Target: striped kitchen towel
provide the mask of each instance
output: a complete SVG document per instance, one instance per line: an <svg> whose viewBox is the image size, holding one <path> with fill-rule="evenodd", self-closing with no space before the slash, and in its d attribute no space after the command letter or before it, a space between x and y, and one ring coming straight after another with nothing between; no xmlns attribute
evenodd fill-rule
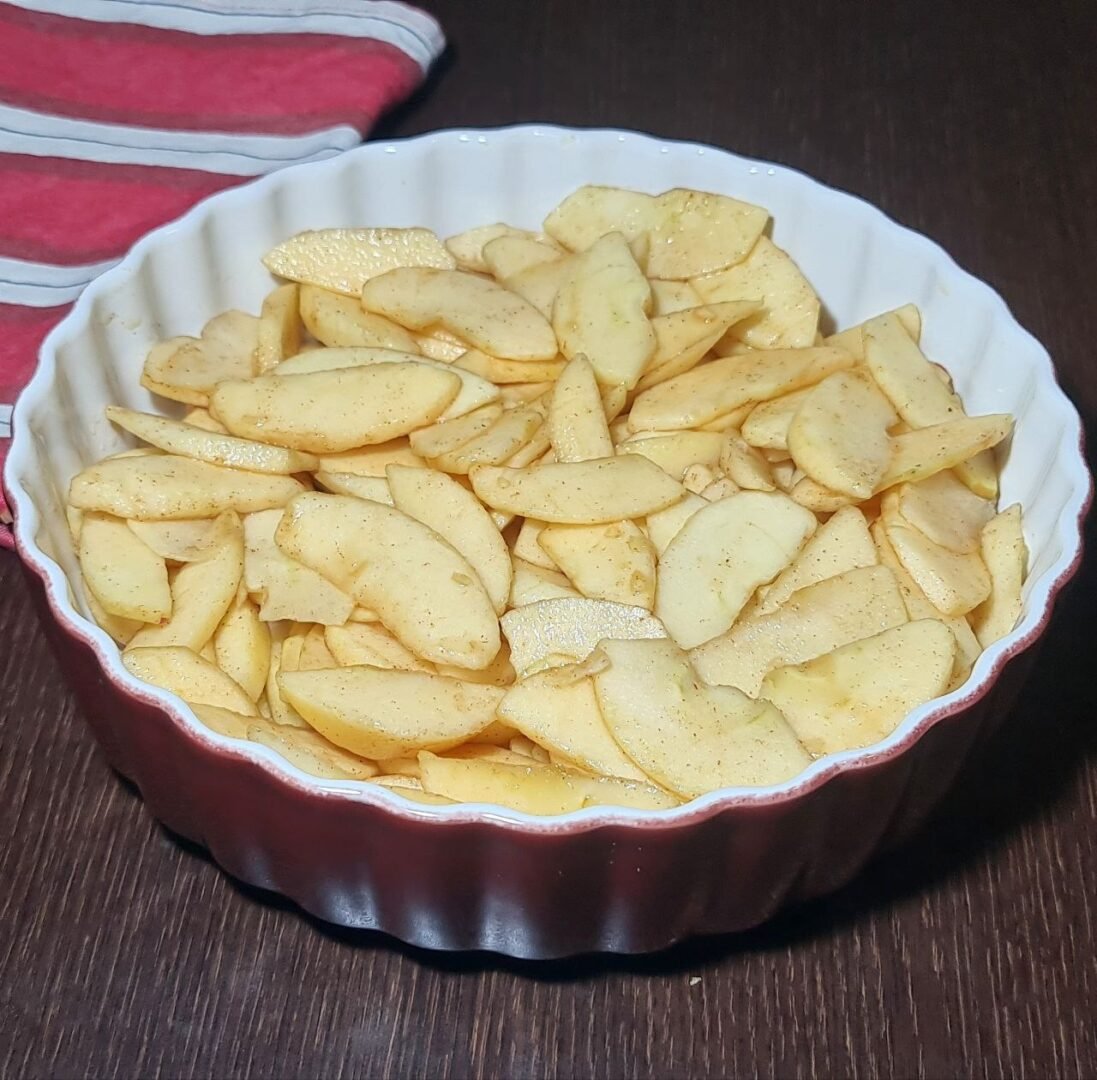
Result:
<svg viewBox="0 0 1097 1080"><path fill-rule="evenodd" d="M331 156L358 143L383 111L409 96L445 44L439 25L420 9L391 0L0 0L0 468L4 461L14 399L31 374L40 342L90 280L115 263L143 233L177 216L206 195L287 165ZM8 511L0 492L0 547L11 547Z"/></svg>

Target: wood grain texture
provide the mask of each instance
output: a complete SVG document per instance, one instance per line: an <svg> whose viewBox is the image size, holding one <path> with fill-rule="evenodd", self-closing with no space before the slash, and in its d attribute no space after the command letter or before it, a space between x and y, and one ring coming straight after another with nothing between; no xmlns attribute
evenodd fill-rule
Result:
<svg viewBox="0 0 1097 1080"><path fill-rule="evenodd" d="M316 923L285 901L235 885L199 851L166 835L98 755L35 623L15 559L0 555L0 1077L344 1077L1094 1077L1097 1072L1097 696L1091 674L1097 577L1091 565L1062 603L1031 681L1005 729L969 769L954 796L912 844L880 860L849 888L745 935L698 941L651 959L600 958L535 967L481 955L442 957ZM1097 145L1091 104L1097 99L1097 10L1091 0L1051 0L1043 5L812 1L765 5L719 0L658 4L580 0L435 0L453 47L423 94L384 123L383 135L534 120L629 127L709 142L791 165L866 198L942 243L965 267L998 287L1022 322L1047 344L1089 425L1097 418L1096 311L1091 270L1097 262Z"/></svg>

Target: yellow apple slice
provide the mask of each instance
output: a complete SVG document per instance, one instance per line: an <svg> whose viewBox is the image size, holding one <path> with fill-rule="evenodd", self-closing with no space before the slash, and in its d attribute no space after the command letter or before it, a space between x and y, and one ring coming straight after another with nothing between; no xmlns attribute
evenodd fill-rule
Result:
<svg viewBox="0 0 1097 1080"><path fill-rule="evenodd" d="M427 673L390 670L369 666L353 666L311 671L281 672L278 682L284 699L319 733L333 743L366 758L383 759L413 754L420 750L443 750L472 738L494 720L496 708L504 693L501 688L459 681Z"/></svg>
<svg viewBox="0 0 1097 1080"><path fill-rule="evenodd" d="M764 678L761 693L781 710L805 747L813 754L821 755L872 745L891 734L911 710L945 692L952 672L956 641L945 623L930 619L910 622L848 645L800 665L775 668Z"/></svg>
<svg viewBox="0 0 1097 1080"><path fill-rule="evenodd" d="M776 487L769 462L759 451L745 441L739 433L733 429L724 434L719 460L720 467L726 478L734 482L737 487L750 490L773 491Z"/></svg>
<svg viewBox="0 0 1097 1080"><path fill-rule="evenodd" d="M691 285L706 304L751 299L763 303L763 312L736 324L728 331L728 337L758 349L783 349L808 347L815 344L821 304L810 284L789 255L765 236L760 236L744 260L716 273L691 279Z"/></svg>
<svg viewBox="0 0 1097 1080"><path fill-rule="evenodd" d="M243 689L213 663L202 658L195 652L182 646L162 646L126 650L122 656L123 665L136 677L173 693L189 703L218 707L246 716L259 715L256 706Z"/></svg>
<svg viewBox="0 0 1097 1080"><path fill-rule="evenodd" d="M454 451L439 454L429 459L429 463L437 470L460 475L468 474L474 467L486 465L502 465L509 461L535 438L543 425L543 419L539 410L531 406L526 406L503 411L490 426L464 443Z"/></svg>
<svg viewBox="0 0 1097 1080"><path fill-rule="evenodd" d="M975 552L961 554L936 544L918 530L904 523L900 516L883 518L888 539L902 564L936 608L950 616L964 615L986 600L991 590L990 577L980 555Z"/></svg>
<svg viewBox="0 0 1097 1080"><path fill-rule="evenodd" d="M617 447L618 455L640 455L655 463L676 480L681 480L689 466L698 463L714 466L719 460L725 437L717 432L690 431L678 431L667 434L646 433L632 436Z"/></svg>
<svg viewBox="0 0 1097 1080"><path fill-rule="evenodd" d="M684 428L695 428L746 405L767 400L818 382L834 372L849 368L854 361L844 350L821 348L798 348L754 352L712 361L642 392L636 398L630 411L629 426L634 431L649 430L666 431Z"/></svg>
<svg viewBox="0 0 1097 1080"><path fill-rule="evenodd" d="M793 594L780 608L769 614L743 618L730 631L691 651L690 659L698 673L708 683L734 686L753 697L758 697L764 676L775 667L804 662L842 646L908 622L907 612L893 572L886 567L872 566L845 572L813 584Z"/></svg>
<svg viewBox="0 0 1097 1080"><path fill-rule="evenodd" d="M665 638L667 629L646 609L586 598L563 598L542 601L511 610L502 616L501 625L510 647L512 663L520 678L524 678L544 668L584 661L602 639Z"/></svg>
<svg viewBox="0 0 1097 1080"><path fill-rule="evenodd" d="M269 628L261 618L258 609L245 590L241 590L214 633L213 642L217 665L239 684L253 701L257 701L265 688L270 662L271 641Z"/></svg>
<svg viewBox="0 0 1097 1080"><path fill-rule="evenodd" d="M689 518L664 551L660 563L654 612L674 640L684 648L693 648L728 630L758 586L769 583L790 564L816 529L816 517L781 493L743 492L707 505Z"/></svg>
<svg viewBox="0 0 1097 1080"><path fill-rule="evenodd" d="M412 267L453 268L455 262L434 233L424 228L367 228L353 229L337 228L302 232L278 245L263 257L263 264L273 273L284 278L325 288L351 296L358 296L367 280L397 268Z"/></svg>
<svg viewBox="0 0 1097 1080"><path fill-rule="evenodd" d="M255 364L257 372L266 371L298 352L301 346L301 323L299 313L299 286L295 283L289 283L273 289L264 299L257 329L257 343L255 349Z"/></svg>
<svg viewBox="0 0 1097 1080"><path fill-rule="evenodd" d="M325 347L378 347L413 353L419 352L415 339L407 330L382 316L364 310L357 295L350 297L313 285L300 285L299 308L302 321L311 335Z"/></svg>
<svg viewBox="0 0 1097 1080"><path fill-rule="evenodd" d="M380 625L354 622L341 626L329 626L325 628L324 635L325 642L332 655L340 666L357 666L364 665L396 670L435 672L434 665L420 659Z"/></svg>
<svg viewBox="0 0 1097 1080"><path fill-rule="evenodd" d="M412 450L409 437L400 437L377 444L337 453L321 455L319 459L319 469L323 472L349 473L358 476L384 479L389 465L396 464L422 468L427 468L427 462Z"/></svg>
<svg viewBox="0 0 1097 1080"><path fill-rule="evenodd" d="M690 370L700 362L733 324L762 310L759 302L744 300L707 306L703 305L652 317L651 323L656 339L656 348L644 375L637 384L637 389L642 390Z"/></svg>
<svg viewBox="0 0 1097 1080"><path fill-rule="evenodd" d="M163 521L130 521L126 524L143 542L162 558L175 562L191 562L207 557L211 541L217 540L216 519L180 519Z"/></svg>
<svg viewBox="0 0 1097 1080"><path fill-rule="evenodd" d="M562 250L546 238L539 238L533 234L512 233L495 238L484 244L482 255L486 270L502 282L534 267L560 260L565 255Z"/></svg>
<svg viewBox="0 0 1097 1080"><path fill-rule="evenodd" d="M558 354L556 339L545 317L523 298L492 281L463 271L405 268L391 271L366 283L362 291L362 303L367 310L375 311L410 329L422 330L439 325L480 350L503 359L522 360L551 360Z"/></svg>
<svg viewBox="0 0 1097 1080"><path fill-rule="evenodd" d="M750 413L741 424L741 435L748 444L757 448L788 451L788 430L793 418L808 395L812 393L814 387L805 387L752 407Z"/></svg>
<svg viewBox="0 0 1097 1080"><path fill-rule="evenodd" d="M859 362L865 360L864 335L865 329L871 326L874 320L866 321L829 336L823 341L826 345L843 348L850 352ZM915 304L907 304L884 314L894 316L911 339L917 343L921 334L921 313Z"/></svg>
<svg viewBox="0 0 1097 1080"><path fill-rule="evenodd" d="M490 428L501 415L503 410L502 405L496 402L484 406L455 420L441 422L413 431L408 437L411 448L422 458L427 459L453 452Z"/></svg>
<svg viewBox="0 0 1097 1080"><path fill-rule="evenodd" d="M318 467L318 461L313 455L234 436L214 433L186 423L114 406L106 406L105 415L115 424L146 442L169 453L193 458L216 465L263 473L290 474L310 471Z"/></svg>
<svg viewBox="0 0 1097 1080"><path fill-rule="evenodd" d="M1022 612L1022 588L1026 573L1028 553L1022 530L1022 517L1020 505L1014 504L997 515L983 527L980 552L991 578L991 591L989 597L971 613L971 623L981 645L986 648L1012 631Z"/></svg>
<svg viewBox="0 0 1097 1080"><path fill-rule="evenodd" d="M552 323L561 353L570 360L581 353L589 360L600 384L605 386L622 385L630 389L636 385L656 348L655 334L647 314L651 305L650 287L621 233L608 233L575 259L557 294L553 308Z"/></svg>
<svg viewBox="0 0 1097 1080"><path fill-rule="evenodd" d="M601 396L593 367L584 355L578 354L568 364L557 380L549 401L547 424L557 462L571 462L610 457L614 452Z"/></svg>
<svg viewBox="0 0 1097 1080"><path fill-rule="evenodd" d="M342 749L310 729L282 726L266 721L252 719L247 728L246 737L250 740L271 749L306 774L324 779L339 780L368 780L377 775L377 766L372 762Z"/></svg>
<svg viewBox="0 0 1097 1080"><path fill-rule="evenodd" d="M234 511L227 511L217 522L217 539L211 542L209 553L204 560L187 563L175 570L171 580L172 605L170 618L160 624L143 628L131 641L129 647L184 646L198 652L208 643L237 596L243 573L244 551L243 531L239 517Z"/></svg>
<svg viewBox="0 0 1097 1080"><path fill-rule="evenodd" d="M477 574L498 615L505 610L511 589L512 571L509 550L491 517L473 493L445 474L436 471L392 465L387 470L388 483L396 509L423 523L444 539L467 560Z"/></svg>
<svg viewBox="0 0 1097 1080"><path fill-rule="evenodd" d="M464 415L498 398L500 391L485 378L464 368L418 355L384 348L324 348L297 355L278 365L273 372L279 375L300 374L357 367L369 367L379 364L410 363L457 375L461 382L457 395L437 419L442 422Z"/></svg>
<svg viewBox="0 0 1097 1080"><path fill-rule="evenodd" d="M192 519L214 517L228 508L244 513L283 505L305 488L298 480L288 476L255 473L221 467L188 458L158 454L145 456L108 459L85 469L72 480L69 493L69 502L79 509L109 513L122 518L138 520Z"/></svg>
<svg viewBox="0 0 1097 1080"><path fill-rule="evenodd" d="M275 535L283 515L281 508L246 515L243 520L244 540L244 581L246 590L260 602L260 618L267 622L290 620L327 625L343 625L351 616L355 600L318 572L285 554L275 542Z"/></svg>
<svg viewBox="0 0 1097 1080"><path fill-rule="evenodd" d="M770 584L759 589L756 610L758 614L767 614L775 611L797 591L845 572L876 565L878 556L863 513L858 507L848 506L840 509L824 522L807 542L793 563Z"/></svg>
<svg viewBox="0 0 1097 1080"><path fill-rule="evenodd" d="M466 559L430 528L398 510L374 502L343 496L307 493L290 502L276 535L277 544L289 555L320 573L379 615L381 622L406 646L423 659L477 670L488 666L500 649L499 627L494 607L481 581Z"/></svg>
<svg viewBox="0 0 1097 1080"><path fill-rule="evenodd" d="M484 249L490 242L501 237L512 236L531 238L535 235L500 222L474 227L449 237L444 242L445 249L452 255L460 269L480 273L491 273L492 269L484 259Z"/></svg>
<svg viewBox="0 0 1097 1080"><path fill-rule="evenodd" d="M706 686L698 679L686 656L672 641L604 641L599 648L609 659L609 665L593 676L598 705L614 739L637 765L658 783L688 800L723 787L773 785L797 775L811 762L780 712L767 701L754 701L733 687Z"/></svg>
<svg viewBox="0 0 1097 1080"><path fill-rule="evenodd" d="M654 603L656 578L655 553L651 544L633 521L624 520L600 525L548 525L540 532L539 543L575 587L586 597L651 609Z"/></svg>
<svg viewBox="0 0 1097 1080"><path fill-rule="evenodd" d="M456 398L463 384L455 372L433 369L420 363L386 363L292 375L267 374L248 381L226 380L217 385L210 403L219 420L234 434L309 452L328 454L389 440L436 421Z"/></svg>
<svg viewBox="0 0 1097 1080"><path fill-rule="evenodd" d="M993 414L984 416L958 419L892 436L892 455L887 470L877 486L879 491L901 483L920 481L946 469L957 467L1005 439L1012 432L1013 418L1007 414Z"/></svg>
<svg viewBox="0 0 1097 1080"><path fill-rule="evenodd" d="M560 572L530 563L518 557L512 558L513 572L509 607L516 608L544 600L565 597L577 597L581 594L573 587L566 576Z"/></svg>
<svg viewBox="0 0 1097 1080"><path fill-rule="evenodd" d="M983 529L995 514L994 502L982 498L957 479L953 472L946 470L918 482L901 485L898 489L898 508L903 518L934 542L950 550L963 554L979 550Z"/></svg>
<svg viewBox="0 0 1097 1080"><path fill-rule="evenodd" d="M497 709L499 716L534 741L568 764L596 774L624 777L645 781L647 777L621 750L606 726L599 709L590 677L560 678L565 669L557 668L532 675L510 688Z"/></svg>
<svg viewBox="0 0 1097 1080"><path fill-rule="evenodd" d="M491 383L502 385L535 382L550 382L558 377L566 365L566 361L559 358L538 361L522 360L506 360L491 356L477 349L468 349L452 362L453 369L459 372L464 371L474 374ZM500 396L497 389L496 396Z"/></svg>
<svg viewBox="0 0 1097 1080"><path fill-rule="evenodd" d="M384 503L393 506L393 500L386 477L370 476L363 476L348 472L332 472L322 469L314 474L314 480L325 490L333 494L342 494Z"/></svg>
<svg viewBox="0 0 1097 1080"><path fill-rule="evenodd" d="M477 496L490 507L537 520L565 524L597 524L645 516L676 502L684 493L684 488L656 465L639 454L586 461L537 465L515 470L504 467L478 466L470 471L470 479Z"/></svg>
<svg viewBox="0 0 1097 1080"><path fill-rule="evenodd" d="M688 492L682 499L664 509L648 515L646 519L646 525L649 539L653 545L657 554L661 558L667 547L688 520L698 511L706 506L709 501L697 493Z"/></svg>
<svg viewBox="0 0 1097 1080"><path fill-rule="evenodd" d="M820 382L804 400L791 421L788 431L788 450L798 467L818 483L832 490L864 500L871 496L890 463L892 449L888 429L898 420L888 400L865 374L857 371L838 371Z"/></svg>
<svg viewBox="0 0 1097 1080"><path fill-rule="evenodd" d="M109 615L142 623L157 624L171 616L172 600L165 560L128 528L126 522L107 514L88 513L83 515L78 545L80 566L87 588Z"/></svg>

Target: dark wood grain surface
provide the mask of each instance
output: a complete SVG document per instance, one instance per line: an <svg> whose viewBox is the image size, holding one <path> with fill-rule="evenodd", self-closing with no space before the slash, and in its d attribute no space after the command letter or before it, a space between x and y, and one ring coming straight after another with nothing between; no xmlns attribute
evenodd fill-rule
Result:
<svg viewBox="0 0 1097 1080"><path fill-rule="evenodd" d="M1032 679L1001 736L969 771L952 799L913 843L878 862L847 890L743 936L695 942L648 960L601 958L543 966L419 953L379 936L347 933L315 922L282 900L236 886L199 851L168 836L99 756L37 627L13 556L0 557L0 1077L330 1077L629 1077L634 1076L1097 1077L1097 692L1094 688L1096 574L1087 567L1059 611ZM1090 0L1036 3L806 0L802 3L434 0L453 47L419 98L384 122L384 135L534 120L629 127L706 142L791 165L866 198L940 242L967 268L999 289L1022 322L1047 344L1088 424L1097 416L1097 125L1097 6Z"/></svg>

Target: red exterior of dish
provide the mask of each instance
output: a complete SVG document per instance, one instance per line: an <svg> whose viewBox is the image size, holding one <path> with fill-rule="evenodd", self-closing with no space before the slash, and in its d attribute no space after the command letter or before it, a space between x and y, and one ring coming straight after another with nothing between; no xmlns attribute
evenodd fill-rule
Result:
<svg viewBox="0 0 1097 1080"><path fill-rule="evenodd" d="M759 924L785 904L829 892L850 880L872 854L910 833L945 793L974 745L989 733L1009 707L1034 650L1015 656L985 695L942 718L877 762L838 769L807 792L737 803L673 821L593 826L566 822L554 831L528 829L515 822L476 820L447 821L405 814L290 783L269 769L194 736L165 708L107 678L93 645L58 620L46 581L28 564L27 575L61 665L84 705L89 722L110 763L138 786L153 815L179 834L208 848L219 865L244 882L281 892L326 921L382 931L415 945L437 949L487 949L518 957L544 959L597 951L629 953L658 950L692 935L740 930Z"/></svg>

